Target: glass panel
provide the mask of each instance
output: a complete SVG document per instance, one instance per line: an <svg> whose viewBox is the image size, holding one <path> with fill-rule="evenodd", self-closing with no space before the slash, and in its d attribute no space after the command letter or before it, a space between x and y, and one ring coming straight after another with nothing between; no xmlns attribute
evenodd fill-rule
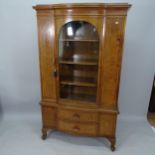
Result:
<svg viewBox="0 0 155 155"><path fill-rule="evenodd" d="M59 41L59 67L60 75L59 80L60 78L60 98L67 99L81 100L88 101L96 101L97 84L98 66L99 43L99 41L98 34L96 28L92 25L86 22L82 21L74 21L68 23L63 26L60 32Z"/></svg>

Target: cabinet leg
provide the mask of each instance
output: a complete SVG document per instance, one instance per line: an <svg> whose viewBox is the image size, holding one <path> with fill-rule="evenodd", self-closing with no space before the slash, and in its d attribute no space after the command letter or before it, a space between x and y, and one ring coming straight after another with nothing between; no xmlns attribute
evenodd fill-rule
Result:
<svg viewBox="0 0 155 155"><path fill-rule="evenodd" d="M46 128L42 128L42 138L44 141L47 137L47 133L48 129Z"/></svg>
<svg viewBox="0 0 155 155"><path fill-rule="evenodd" d="M111 151L115 151L115 147L116 139L114 138L108 138L109 142L110 140L111 146Z"/></svg>

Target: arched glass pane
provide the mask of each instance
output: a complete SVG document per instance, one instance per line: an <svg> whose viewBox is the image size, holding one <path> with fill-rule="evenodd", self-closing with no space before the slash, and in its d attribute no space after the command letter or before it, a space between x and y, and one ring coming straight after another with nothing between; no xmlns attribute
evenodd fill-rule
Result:
<svg viewBox="0 0 155 155"><path fill-rule="evenodd" d="M60 98L66 99L79 100L89 101L96 102L97 86L98 66L99 44L99 39L97 31L95 27L89 23L88 22L80 21L73 21L64 25L61 29L59 37L59 71L60 94Z"/></svg>

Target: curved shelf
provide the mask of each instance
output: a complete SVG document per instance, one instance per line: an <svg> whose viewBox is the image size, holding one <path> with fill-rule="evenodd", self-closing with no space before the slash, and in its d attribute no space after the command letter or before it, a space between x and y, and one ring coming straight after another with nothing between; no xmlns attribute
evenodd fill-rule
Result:
<svg viewBox="0 0 155 155"><path fill-rule="evenodd" d="M65 85L78 86L91 87L96 87L96 84L94 83L81 82L73 81L61 81L60 83L61 85Z"/></svg>
<svg viewBox="0 0 155 155"><path fill-rule="evenodd" d="M75 61L61 61L58 63L63 64L76 65L84 65L97 66L99 64L96 62L89 62L85 61L81 62Z"/></svg>
<svg viewBox="0 0 155 155"><path fill-rule="evenodd" d="M79 40L81 39L63 39L59 41L66 42L99 42L99 40L96 40L84 39Z"/></svg>

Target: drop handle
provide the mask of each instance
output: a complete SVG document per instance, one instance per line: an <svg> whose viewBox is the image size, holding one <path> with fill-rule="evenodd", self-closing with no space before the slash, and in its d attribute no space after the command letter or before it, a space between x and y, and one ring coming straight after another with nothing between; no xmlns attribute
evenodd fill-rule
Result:
<svg viewBox="0 0 155 155"><path fill-rule="evenodd" d="M78 126L74 126L73 129L73 130L77 132L81 130L80 129Z"/></svg>
<svg viewBox="0 0 155 155"><path fill-rule="evenodd" d="M52 77L57 77L57 70L55 68L52 74L54 76Z"/></svg>
<svg viewBox="0 0 155 155"><path fill-rule="evenodd" d="M80 118L80 116L79 115L75 113L72 117L74 120L79 120Z"/></svg>

